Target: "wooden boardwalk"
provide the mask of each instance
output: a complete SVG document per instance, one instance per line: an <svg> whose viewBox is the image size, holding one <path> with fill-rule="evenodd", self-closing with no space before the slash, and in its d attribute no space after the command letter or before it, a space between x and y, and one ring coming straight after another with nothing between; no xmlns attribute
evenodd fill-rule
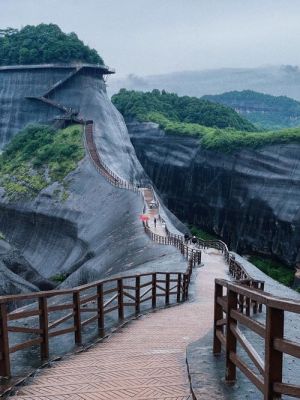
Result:
<svg viewBox="0 0 300 400"><path fill-rule="evenodd" d="M186 346L190 343L205 335L211 330L213 323L213 315L214 277L226 277L227 266L222 255L215 250L209 250L203 254L204 267L194 271L196 275L193 291L193 300L174 307L163 309L138 318L87 351L67 358L48 369L43 370L25 386L20 388L12 398L16 399L39 400L98 400L129 399L141 400L152 399L179 400L192 399L186 364Z"/></svg>

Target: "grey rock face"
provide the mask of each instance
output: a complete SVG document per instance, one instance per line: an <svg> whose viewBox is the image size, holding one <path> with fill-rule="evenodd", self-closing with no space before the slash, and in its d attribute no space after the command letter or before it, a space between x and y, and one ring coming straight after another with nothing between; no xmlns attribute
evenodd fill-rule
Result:
<svg viewBox="0 0 300 400"><path fill-rule="evenodd" d="M300 261L300 144L271 145L258 149L243 149L229 154L207 150L201 147L200 140L195 138L166 135L152 124L142 123L128 123L129 132L137 154L144 168L159 190L166 205L182 220L202 227L220 236L232 249L241 253L254 251L277 257L291 266Z"/></svg>
<svg viewBox="0 0 300 400"><path fill-rule="evenodd" d="M64 182L69 195L67 201L60 201L55 194L60 185L56 183L45 189L34 200L12 204L6 201L1 191L0 206L0 230L8 241L18 249L38 275L45 281L54 275L64 273L67 277L62 286L74 286L114 274L129 271L185 269L185 261L174 247L156 245L145 235L139 217L143 207L143 200L138 194L111 186L96 170L87 156L79 163L78 168L66 177ZM148 179L136 156L123 120L106 95L105 85L101 75L91 71L82 71L57 89L51 96L51 99L78 112L80 118L93 120L96 144L103 160L119 176L132 182ZM63 114L59 109L35 100L27 100L24 96L40 96L58 80L62 78L71 71L48 68L43 70L0 71L0 142L2 146L23 127L32 122L51 123L54 117ZM23 290L31 290L32 285Z"/></svg>

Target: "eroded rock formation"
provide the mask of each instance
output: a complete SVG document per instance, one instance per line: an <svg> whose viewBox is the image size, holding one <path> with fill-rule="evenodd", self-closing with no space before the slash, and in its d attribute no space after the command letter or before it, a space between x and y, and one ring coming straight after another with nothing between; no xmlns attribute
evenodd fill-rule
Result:
<svg viewBox="0 0 300 400"><path fill-rule="evenodd" d="M300 262L300 144L269 145L258 149L244 149L229 153L210 151L203 148L199 139L188 137L167 135L153 123L140 123L132 122L127 124L131 138L139 159L146 171L158 188L166 205L182 220L199 226L222 237L232 249L241 253L256 252L273 256L292 266Z"/></svg>
<svg viewBox="0 0 300 400"><path fill-rule="evenodd" d="M64 185L67 189L68 197L64 202L55 195L62 185L56 183L46 188L33 200L14 203L8 202L2 190L0 202L0 230L11 245L15 246L30 264L36 274L47 281L56 274L63 274L68 277L61 286L74 286L117 273L134 270L186 268L185 262L176 249L170 246L161 246L154 243L144 234L139 215L143 209L142 197L133 192L113 187L98 173L86 155L74 171L65 178ZM29 123L53 123L57 117L64 115L64 108L76 112L78 119L94 120L94 136L98 151L107 165L122 178L135 183L147 178L142 167L137 159L123 120L106 95L106 89L102 74L97 68L82 68L49 94L49 100L60 107L32 98L42 96L58 82L69 75L75 68L33 68L27 67L23 69L0 69L0 140L3 147L13 135ZM28 282L28 286L20 287L20 292L39 288L27 281L24 277L21 284ZM3 289L1 293L13 293L14 289L10 287L9 291Z"/></svg>

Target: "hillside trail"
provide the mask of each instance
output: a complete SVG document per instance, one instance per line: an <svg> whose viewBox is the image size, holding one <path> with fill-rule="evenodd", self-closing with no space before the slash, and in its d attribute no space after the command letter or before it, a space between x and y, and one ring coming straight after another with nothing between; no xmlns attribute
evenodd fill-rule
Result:
<svg viewBox="0 0 300 400"><path fill-rule="evenodd" d="M177 306L163 309L144 315L126 325L101 342L85 352L73 355L55 364L50 368L42 370L34 377L28 385L20 388L15 396L9 398L33 400L95 400L130 399L141 400L156 399L173 400L177 399L184 400L192 398L186 362L186 349L187 345L204 336L213 328L214 282L215 277L226 277L227 266L221 253L216 250L208 249L203 254L204 267L194 270L193 293L190 300ZM213 397L204 394L204 398Z"/></svg>

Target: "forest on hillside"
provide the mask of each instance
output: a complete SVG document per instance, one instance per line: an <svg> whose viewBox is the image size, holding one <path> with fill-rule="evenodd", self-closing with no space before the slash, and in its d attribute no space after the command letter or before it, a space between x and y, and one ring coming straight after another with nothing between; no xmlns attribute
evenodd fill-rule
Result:
<svg viewBox="0 0 300 400"><path fill-rule="evenodd" d="M168 134L184 135L197 137L201 140L202 146L208 149L213 149L224 152L229 152L236 149L244 147L259 147L270 144L296 142L300 142L300 127L289 128L278 130L260 130L237 113L233 109L201 99L186 96L180 97L175 94L157 90L150 92L142 92L128 91L123 88L120 92L112 97L112 101L128 122L130 120L155 122Z"/></svg>
<svg viewBox="0 0 300 400"><path fill-rule="evenodd" d="M183 96L181 97L174 93L168 93L165 91L154 90L150 92L129 91L121 88L120 92L112 97L112 101L121 113L127 118L134 118L141 121L147 119L151 113L160 113L166 118L172 121L177 122L198 124L209 127L226 128L232 128L244 131L255 131L255 126L239 115L235 111L228 107L210 102L206 100L202 100L195 97Z"/></svg>
<svg viewBox="0 0 300 400"><path fill-rule="evenodd" d="M206 95L201 98L206 100L231 107L239 112L243 116L258 127L264 129L279 129L287 127L291 127L300 126L300 102L286 96L274 96L249 90L242 91L234 91L228 92L218 95Z"/></svg>
<svg viewBox="0 0 300 400"><path fill-rule="evenodd" d="M81 62L95 64L103 64L103 60L95 49L90 48L82 42L74 32L67 34L63 32L56 24L40 24L36 26L27 25L20 30L11 28L0 29L0 65L13 65L32 64L55 63Z"/></svg>

